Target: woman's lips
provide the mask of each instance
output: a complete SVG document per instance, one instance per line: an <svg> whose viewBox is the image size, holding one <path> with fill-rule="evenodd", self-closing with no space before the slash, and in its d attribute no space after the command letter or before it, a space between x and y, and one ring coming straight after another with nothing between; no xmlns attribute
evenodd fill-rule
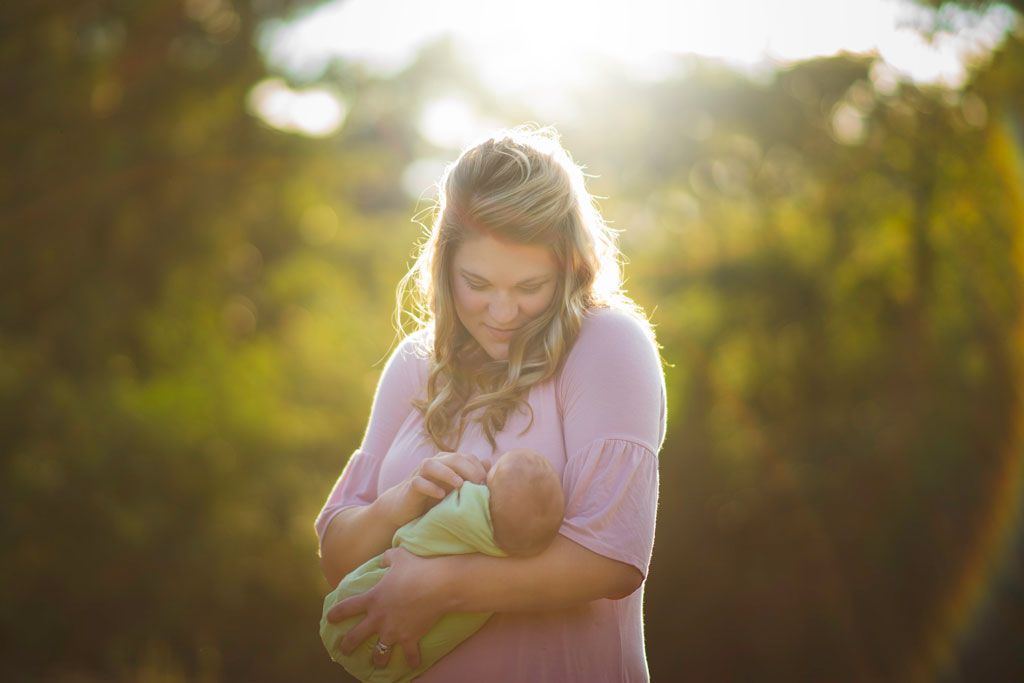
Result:
<svg viewBox="0 0 1024 683"><path fill-rule="evenodd" d="M497 329L483 323L484 326L489 332L494 339L501 341L508 341L513 337L518 328L506 330Z"/></svg>

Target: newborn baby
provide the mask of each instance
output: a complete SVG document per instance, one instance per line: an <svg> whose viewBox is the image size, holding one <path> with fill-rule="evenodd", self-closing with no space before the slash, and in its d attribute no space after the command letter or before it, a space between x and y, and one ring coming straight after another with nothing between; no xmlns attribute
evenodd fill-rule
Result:
<svg viewBox="0 0 1024 683"><path fill-rule="evenodd" d="M485 486L466 481L425 514L398 529L393 538L393 547L402 547L420 556L463 554L478 552L498 557L535 555L547 548L560 527L564 513L564 499L560 480L545 457L530 449L513 449L500 456L489 469ZM431 666L484 625L491 613L454 613L445 615L420 640L421 665L414 670L408 666L400 649L394 650L386 668L375 669L371 657L377 638L375 634L362 643L347 657L337 648L342 638L364 615L358 615L333 625L327 619L327 612L341 600L366 591L378 582L387 569L379 567L379 554L348 574L325 599L320 627L321 638L331 657L361 681L388 682L408 681Z"/></svg>
<svg viewBox="0 0 1024 683"><path fill-rule="evenodd" d="M489 510L495 544L508 556L527 557L541 553L554 538L561 525L564 513L564 501L560 479L544 456L530 449L515 449L507 452L498 458L489 470L485 482L490 495Z"/></svg>

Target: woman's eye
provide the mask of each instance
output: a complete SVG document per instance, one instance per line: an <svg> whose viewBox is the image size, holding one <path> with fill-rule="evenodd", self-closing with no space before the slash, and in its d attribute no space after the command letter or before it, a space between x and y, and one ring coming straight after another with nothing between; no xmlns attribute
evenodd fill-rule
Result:
<svg viewBox="0 0 1024 683"><path fill-rule="evenodd" d="M466 283L469 288L474 291L480 291L488 288L489 285L473 283L468 281ZM519 287L520 291L529 294L537 292L541 288L540 284L535 286L523 287Z"/></svg>

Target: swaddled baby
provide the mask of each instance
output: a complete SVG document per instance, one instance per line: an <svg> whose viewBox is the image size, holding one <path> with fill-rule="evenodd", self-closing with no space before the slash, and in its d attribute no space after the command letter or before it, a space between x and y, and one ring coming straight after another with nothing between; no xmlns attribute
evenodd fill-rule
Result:
<svg viewBox="0 0 1024 683"><path fill-rule="evenodd" d="M399 528L393 538L392 547L401 547L419 556L464 554L477 552L499 557L512 556L526 557L540 553L550 544L560 527L564 513L564 500L560 479L544 456L530 449L513 449L500 456L489 469L485 486L466 481L425 514ZM331 657L363 682L389 682L408 681L431 666L484 625L492 613L454 613L445 615L420 639L421 666L411 669L398 649L393 652L386 667L376 669L372 662L372 653L377 640L376 634L365 640L349 655L343 655L338 648L342 638L364 615L358 615L333 625L327 619L327 612L340 601L371 589L388 569L379 567L380 554L349 573L325 599L320 627L321 638Z"/></svg>

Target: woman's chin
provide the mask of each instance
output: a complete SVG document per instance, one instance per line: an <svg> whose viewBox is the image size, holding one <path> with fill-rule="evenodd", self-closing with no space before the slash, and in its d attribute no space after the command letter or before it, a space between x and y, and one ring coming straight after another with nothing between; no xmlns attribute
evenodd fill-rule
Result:
<svg viewBox="0 0 1024 683"><path fill-rule="evenodd" d="M492 342L484 347L487 354L492 360L499 361L508 360L509 354L509 343Z"/></svg>

